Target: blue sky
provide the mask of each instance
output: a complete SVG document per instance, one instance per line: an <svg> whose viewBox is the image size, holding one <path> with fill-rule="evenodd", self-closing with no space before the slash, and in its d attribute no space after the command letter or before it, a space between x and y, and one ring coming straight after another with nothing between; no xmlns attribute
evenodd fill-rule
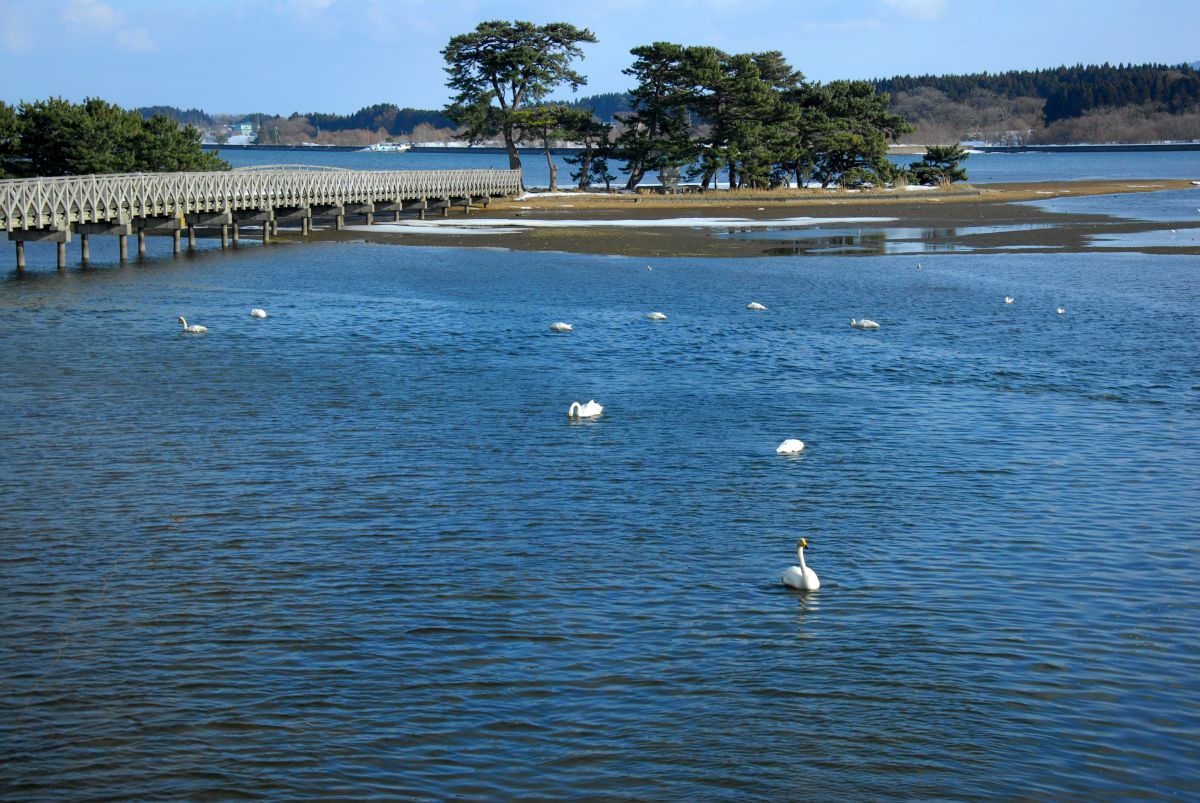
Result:
<svg viewBox="0 0 1200 803"><path fill-rule="evenodd" d="M1028 69L1078 63L1180 63L1200 60L1200 4L1193 0L1147 0L1143 3L1065 0L958 0L696 0L594 0L590 2L460 2L439 0L0 0L0 98L11 103L56 95L75 100L94 95L128 107L159 104L201 108L213 113L320 111L347 113L379 101L420 108L439 108L447 101L441 51L450 37L489 19L527 19L535 22L564 21L593 30L598 39L579 66L590 82L581 94L628 89L629 48L659 40L716 46L731 52L779 50L812 80Z"/></svg>

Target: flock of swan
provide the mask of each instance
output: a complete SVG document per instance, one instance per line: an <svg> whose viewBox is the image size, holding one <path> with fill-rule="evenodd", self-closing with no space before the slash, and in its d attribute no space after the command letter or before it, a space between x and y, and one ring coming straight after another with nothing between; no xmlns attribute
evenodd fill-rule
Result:
<svg viewBox="0 0 1200 803"><path fill-rule="evenodd" d="M185 317L179 316L176 321L182 324L184 333L193 334L203 334L208 332L207 327L199 324L188 324ZM253 308L250 312L250 316L257 319L264 319L268 317L267 312L261 308Z"/></svg>
<svg viewBox="0 0 1200 803"><path fill-rule="evenodd" d="M789 588L804 592L814 592L820 588L819 576L805 563L804 551L808 546L807 539L801 538L797 543L797 554L800 564L788 567L781 576L782 583ZM572 402L568 409L568 417L575 419L595 418L602 414L604 407L593 399L585 403ZM781 442L775 450L778 455L799 455L805 448L804 441L790 437ZM863 330L876 330L881 327L875 320L851 318L850 327ZM184 332L190 334L207 334L207 327L197 324L189 324L182 315L177 320L183 327ZM569 333L574 331L572 324L560 320L549 325L552 332ZM652 321L668 321L667 314L657 311L647 313L646 318ZM257 320L269 317L263 308L252 308L249 315ZM752 311L764 311L769 309L761 302L751 301L746 308ZM1004 304L1013 304L1015 300L1011 295L1005 295ZM1065 308L1060 305L1055 309L1058 314L1065 314Z"/></svg>

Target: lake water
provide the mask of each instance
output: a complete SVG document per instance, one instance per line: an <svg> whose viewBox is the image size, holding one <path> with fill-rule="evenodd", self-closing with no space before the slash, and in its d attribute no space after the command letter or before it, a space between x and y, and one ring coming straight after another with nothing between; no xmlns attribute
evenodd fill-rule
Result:
<svg viewBox="0 0 1200 803"><path fill-rule="evenodd" d="M1133 152L1099 153L1077 152L1052 153L1036 152L971 154L963 164L972 183L1028 182L1097 179L1200 179L1200 151L1176 151L1172 152ZM507 157L502 154L465 153L460 149L448 149L447 153L416 153L273 151L224 150L218 154L235 167L293 163L375 170L400 169L508 169ZM526 186L543 187L549 184L549 170L544 155L522 152L521 157ZM570 172L573 168L560 157L555 157L560 185L571 186ZM920 156L899 156L892 159L899 164L909 164ZM623 186L627 176L613 169L617 177L613 186ZM657 174L650 174L646 183L657 183Z"/></svg>
<svg viewBox="0 0 1200 803"><path fill-rule="evenodd" d="M1130 253L961 255L863 256L693 260L308 243L159 257L118 267L106 251L89 270L38 267L0 280L1 455L0 797L8 800L302 798L621 798L625 799L1194 798L1200 795L1200 587L1196 538L1200 512L1200 259ZM801 535L822 590L804 597L779 585ZM594 398L606 407L598 420L568 421L568 404ZM797 458L774 454L778 442L797 436L808 444ZM209 327L207 335L183 335L177 315ZM874 333L849 328L862 315L881 322ZM548 330L557 319L575 324L570 335Z"/></svg>

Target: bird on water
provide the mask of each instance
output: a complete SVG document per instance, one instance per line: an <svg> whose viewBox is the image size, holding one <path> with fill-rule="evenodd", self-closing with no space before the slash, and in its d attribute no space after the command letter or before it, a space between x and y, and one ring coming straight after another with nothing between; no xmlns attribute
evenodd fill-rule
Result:
<svg viewBox="0 0 1200 803"><path fill-rule="evenodd" d="M177 320L183 325L183 330L187 333L198 334L208 332L207 327L197 324L189 325L183 316L179 316Z"/></svg>
<svg viewBox="0 0 1200 803"><path fill-rule="evenodd" d="M850 324L852 327L860 329L879 329L880 325L875 321L868 319L857 320L852 318Z"/></svg>
<svg viewBox="0 0 1200 803"><path fill-rule="evenodd" d="M250 311L251 318L252 317L260 319L264 319L268 317L266 311L260 308L255 308Z"/></svg>
<svg viewBox="0 0 1200 803"><path fill-rule="evenodd" d="M657 321L662 321L667 320L667 316L661 312L656 311L648 313L647 319Z"/></svg>
<svg viewBox="0 0 1200 803"><path fill-rule="evenodd" d="M559 321L551 324L550 329L556 332L573 332L573 327L571 324Z"/></svg>
<svg viewBox="0 0 1200 803"><path fill-rule="evenodd" d="M1012 296L1006 295L1004 298L1004 303L1006 304L1010 304L1014 303L1014 299Z"/></svg>
<svg viewBox="0 0 1200 803"><path fill-rule="evenodd" d="M799 439L792 438L787 439L780 443L776 450L777 454L797 454L804 450L805 446L804 442Z"/></svg>
<svg viewBox="0 0 1200 803"><path fill-rule="evenodd" d="M602 413L604 407L593 400L589 400L585 405L578 402L573 402L570 406L568 412L568 417L579 418L588 418L598 416Z"/></svg>
<svg viewBox="0 0 1200 803"><path fill-rule="evenodd" d="M807 592L817 591L821 585L816 573L805 564L804 550L808 545L806 539L800 538L797 543L797 553L800 563L789 567L783 572L781 579L784 585L797 590Z"/></svg>
<svg viewBox="0 0 1200 803"><path fill-rule="evenodd" d="M747 305L747 309L757 311L765 310L768 308L766 306L756 301L752 301Z"/></svg>

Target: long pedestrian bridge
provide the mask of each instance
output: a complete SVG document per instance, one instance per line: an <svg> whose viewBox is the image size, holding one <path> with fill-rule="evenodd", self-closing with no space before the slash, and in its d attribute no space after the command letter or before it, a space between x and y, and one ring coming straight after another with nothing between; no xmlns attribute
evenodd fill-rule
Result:
<svg viewBox="0 0 1200 803"><path fill-rule="evenodd" d="M277 234L280 221L298 227L307 236L316 220L341 230L348 214L372 223L378 214L392 213L397 222L405 212L424 217L435 209L448 216L450 208L487 206L492 198L513 195L521 190L520 170L367 171L286 165L215 172L100 175L0 180L0 227L17 246L17 270L25 270L25 242L57 242L59 269L66 267L66 244L79 237L82 262L88 262L90 234L118 236L122 261L128 259L128 237L136 234L139 254L144 255L146 235L173 236L175 254L179 254L184 233L193 248L197 236L220 236L222 248L238 242L242 225L259 228L264 243Z"/></svg>

